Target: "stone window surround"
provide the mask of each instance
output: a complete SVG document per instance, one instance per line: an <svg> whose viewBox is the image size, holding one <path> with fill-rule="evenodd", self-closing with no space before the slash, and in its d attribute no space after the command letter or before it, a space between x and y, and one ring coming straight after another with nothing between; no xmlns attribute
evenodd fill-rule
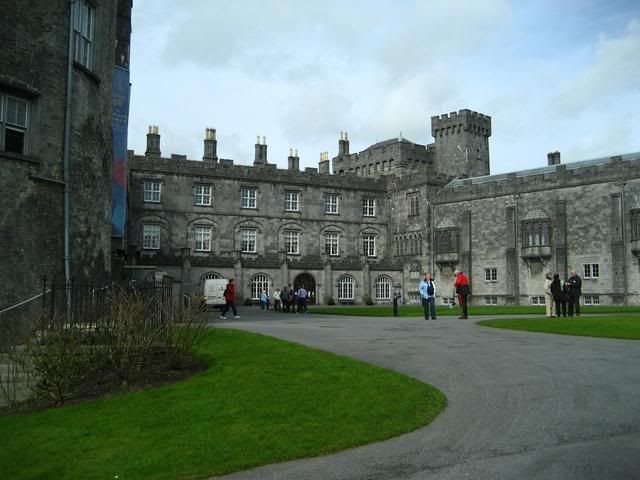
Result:
<svg viewBox="0 0 640 480"><path fill-rule="evenodd" d="M143 203L161 203L162 197L162 188L163 180L143 180ZM157 185L157 189L155 188Z"/></svg>
<svg viewBox="0 0 640 480"><path fill-rule="evenodd" d="M362 198L362 215L369 217L376 217L376 197L366 196Z"/></svg>
<svg viewBox="0 0 640 480"><path fill-rule="evenodd" d="M244 228L244 227L240 229L240 249L242 253L257 253L257 240L258 228Z"/></svg>
<svg viewBox="0 0 640 480"><path fill-rule="evenodd" d="M376 278L375 283L376 300L389 300L391 299L393 283L392 279L387 275L381 275Z"/></svg>
<svg viewBox="0 0 640 480"><path fill-rule="evenodd" d="M599 263L582 263L583 271L583 279L589 280L594 279L599 279Z"/></svg>
<svg viewBox="0 0 640 480"><path fill-rule="evenodd" d="M324 198L324 213L328 215L339 215L339 194L335 193L325 193ZM335 202L330 201L335 199ZM334 209L335 207L335 211L331 211Z"/></svg>
<svg viewBox="0 0 640 480"><path fill-rule="evenodd" d="M377 238L377 234L371 233L363 233L362 236L363 254L369 257L377 257L377 247L376 242Z"/></svg>
<svg viewBox="0 0 640 480"><path fill-rule="evenodd" d="M241 186L240 190L241 204L241 209L249 209L256 210L258 203L258 192L259 188L254 186Z"/></svg>
<svg viewBox="0 0 640 480"><path fill-rule="evenodd" d="M74 62L90 71L93 70L94 40L96 9L92 3L86 0L76 0L73 23L74 37L73 54L74 58Z"/></svg>
<svg viewBox="0 0 640 480"><path fill-rule="evenodd" d="M208 225L196 225L194 228L194 250L197 252L212 252L212 227Z"/></svg>
<svg viewBox="0 0 640 480"><path fill-rule="evenodd" d="M161 230L161 225L156 223L145 223L142 227L142 233L143 239L142 244L144 250L160 250Z"/></svg>
<svg viewBox="0 0 640 480"><path fill-rule="evenodd" d="M340 233L338 232L329 231L324 233L325 241L325 254L332 256L340 256Z"/></svg>
<svg viewBox="0 0 640 480"><path fill-rule="evenodd" d="M300 242L301 232L298 230L284 230L284 239L285 253L288 255L300 255Z"/></svg>
<svg viewBox="0 0 640 480"><path fill-rule="evenodd" d="M11 153L18 155L25 155L28 151L28 136L31 112L30 111L30 100L22 96L9 93L0 89L0 151ZM21 135L22 145L21 151L10 150L6 150L7 136L8 130L15 135ZM16 115L10 123L9 106L10 99L16 103L24 105L24 120L20 121L20 112L16 110Z"/></svg>
<svg viewBox="0 0 640 480"><path fill-rule="evenodd" d="M194 186L194 204L197 206L212 206L213 188L212 184L200 183L195 183ZM199 193L199 188L201 190Z"/></svg>
<svg viewBox="0 0 640 480"><path fill-rule="evenodd" d="M497 274L497 268L495 267L489 267L484 269L485 275L485 280L483 281L490 283L495 283L498 281Z"/></svg>
<svg viewBox="0 0 640 480"><path fill-rule="evenodd" d="M295 191L288 190L284 192L284 210L288 212L300 212L300 191Z"/></svg>

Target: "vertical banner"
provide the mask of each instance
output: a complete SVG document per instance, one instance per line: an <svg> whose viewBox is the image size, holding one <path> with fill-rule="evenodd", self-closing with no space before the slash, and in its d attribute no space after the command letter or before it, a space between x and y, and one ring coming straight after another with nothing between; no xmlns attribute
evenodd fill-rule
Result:
<svg viewBox="0 0 640 480"><path fill-rule="evenodd" d="M130 91L129 54L131 31L131 0L119 0L118 4L116 28L116 43L114 63L112 107L112 131L113 143L112 166L112 237L124 237L125 233L127 197L127 143Z"/></svg>
<svg viewBox="0 0 640 480"><path fill-rule="evenodd" d="M112 170L112 237L123 237L125 232L127 195L127 137L129 106L129 71L116 67L114 71L113 86L113 102L112 125L113 147Z"/></svg>

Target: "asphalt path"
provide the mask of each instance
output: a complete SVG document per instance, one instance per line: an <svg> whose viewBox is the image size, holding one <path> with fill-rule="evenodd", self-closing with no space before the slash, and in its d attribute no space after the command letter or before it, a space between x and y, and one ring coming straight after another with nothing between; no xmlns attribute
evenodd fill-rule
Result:
<svg viewBox="0 0 640 480"><path fill-rule="evenodd" d="M478 326L474 322L485 316L461 320L451 317L442 317L435 321L412 318L346 317L323 315L290 315L245 308L241 310L242 320L222 321L212 314L216 326L256 332L345 355L409 375L440 388L448 398L447 408L429 426L395 438L326 456L269 465L217 478L232 480L264 479L281 480L467 479L524 479L565 480L640 479L640 341L605 339L511 331Z"/></svg>

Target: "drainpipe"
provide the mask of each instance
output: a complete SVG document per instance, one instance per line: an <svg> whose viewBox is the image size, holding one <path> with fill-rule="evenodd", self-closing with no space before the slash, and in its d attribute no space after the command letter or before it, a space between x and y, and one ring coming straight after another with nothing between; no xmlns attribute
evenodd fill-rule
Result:
<svg viewBox="0 0 640 480"><path fill-rule="evenodd" d="M66 292L67 312L68 316L71 304L70 288L69 287L71 278L70 265L70 169L69 161L70 151L71 116L72 102L73 49L74 25L74 13L76 0L69 0L69 25L68 48L67 82L65 112L63 160L64 202L64 263Z"/></svg>
<svg viewBox="0 0 640 480"><path fill-rule="evenodd" d="M626 237L625 233L626 229L625 214L625 189L626 181L620 182L621 194L621 229L623 249L623 266L623 280L624 302L624 306L628 305L628 284L627 261L627 256Z"/></svg>

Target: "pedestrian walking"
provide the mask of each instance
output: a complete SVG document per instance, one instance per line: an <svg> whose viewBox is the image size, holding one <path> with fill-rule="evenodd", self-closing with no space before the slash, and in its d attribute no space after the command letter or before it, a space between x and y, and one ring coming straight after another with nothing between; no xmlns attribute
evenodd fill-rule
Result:
<svg viewBox="0 0 640 480"><path fill-rule="evenodd" d="M231 309L234 315L234 319L240 319L235 303L235 288L234 279L230 278L223 294L226 303L221 313L220 318L226 320L226 313Z"/></svg>

